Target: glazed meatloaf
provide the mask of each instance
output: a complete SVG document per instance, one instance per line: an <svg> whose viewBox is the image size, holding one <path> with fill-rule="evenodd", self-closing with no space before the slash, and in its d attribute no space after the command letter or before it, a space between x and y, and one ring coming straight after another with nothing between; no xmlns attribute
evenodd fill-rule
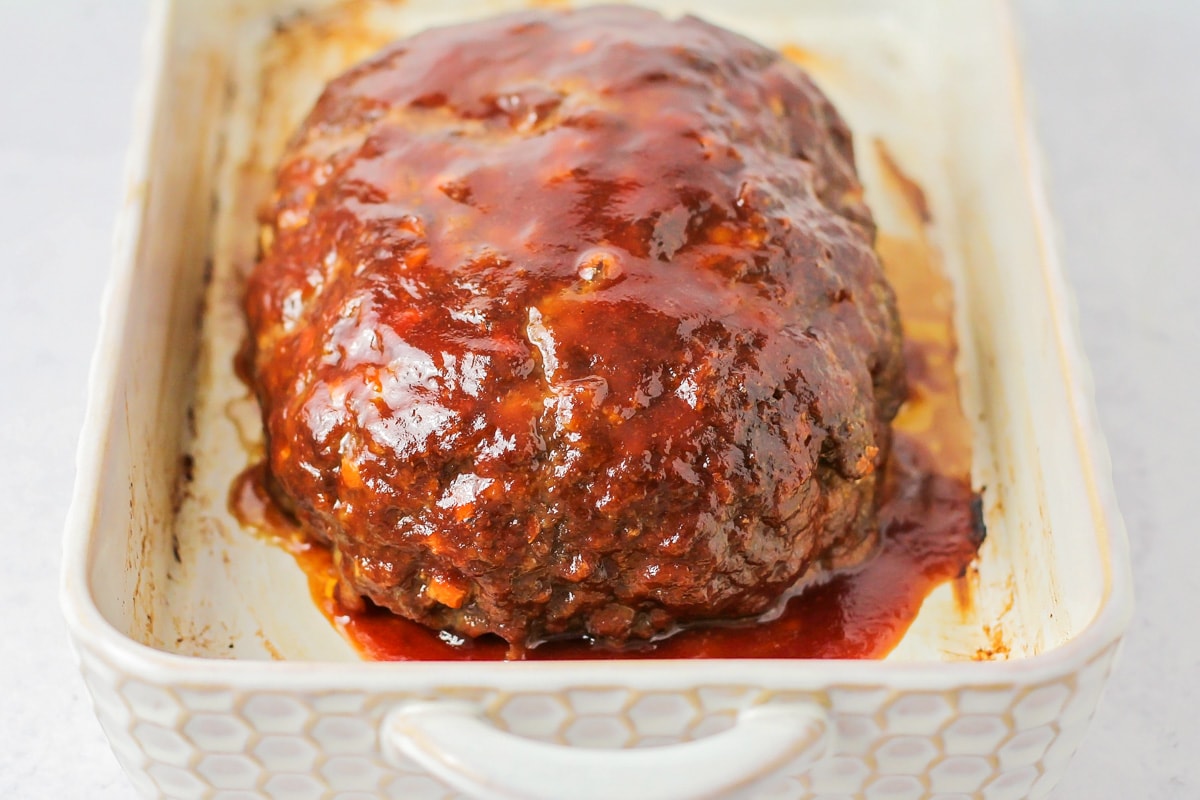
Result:
<svg viewBox="0 0 1200 800"><path fill-rule="evenodd" d="M529 12L424 32L396 43L330 83L283 156L246 298L253 354L252 380L263 411L273 492L309 533L333 549L343 602L370 602L459 636L500 635L518 652L548 639L581 636L612 646L653 638L701 621L754 618L774 610L800 584L867 558L877 540L876 492L904 382L897 308L873 249L874 227L855 174L850 132L806 74L771 50L692 17L675 20L625 6L571 12Z"/></svg>

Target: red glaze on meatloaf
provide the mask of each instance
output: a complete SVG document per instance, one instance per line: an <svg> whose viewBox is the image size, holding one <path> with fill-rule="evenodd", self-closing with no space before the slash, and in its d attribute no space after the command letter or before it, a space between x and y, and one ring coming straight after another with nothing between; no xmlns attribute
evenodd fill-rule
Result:
<svg viewBox="0 0 1200 800"><path fill-rule="evenodd" d="M854 170L850 132L831 105L802 71L763 46L694 18L673 20L626 6L567 12L530 12L429 31L404 39L329 84L283 158L258 262L245 294L254 350L253 380L263 410L274 491L314 537L334 548L343 598L365 597L394 612L461 635L499 634L519 650L549 638L584 635L615 644L656 637L693 622L761 616L798 583L862 560L876 543L876 477L888 450L889 424L904 394L901 341L894 299L873 249L874 226Z"/></svg>

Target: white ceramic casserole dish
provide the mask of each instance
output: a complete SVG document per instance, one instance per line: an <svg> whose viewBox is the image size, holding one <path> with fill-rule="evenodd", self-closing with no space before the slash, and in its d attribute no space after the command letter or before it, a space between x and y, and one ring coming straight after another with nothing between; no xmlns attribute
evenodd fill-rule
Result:
<svg viewBox="0 0 1200 800"><path fill-rule="evenodd" d="M928 599L916 623L890 657L880 662L761 660L379 664L361 662L310 602L304 576L283 551L238 529L224 502L232 480L259 442L256 408L232 375L231 359L244 330L238 311L237 270L254 258L254 208L269 189L273 159L325 80L388 38L417 28L525 5L519 0L402 3L383 0L160 0L153 7L138 128L80 449L77 488L66 532L63 603L98 716L122 764L145 795L183 798L706 797L1020 798L1046 796L1083 737L1132 607L1128 554L1067 293L1055 257L1023 106L1009 18L999 0L829 0L641 3L674 14L689 10L776 47L793 45L854 128L864 182L882 230L903 233L913 220L887 191L873 143L879 139L925 190L935 224L929 230L954 287L963 402L974 428L973 482L982 489L989 536L969 580L969 605L944 586Z"/></svg>

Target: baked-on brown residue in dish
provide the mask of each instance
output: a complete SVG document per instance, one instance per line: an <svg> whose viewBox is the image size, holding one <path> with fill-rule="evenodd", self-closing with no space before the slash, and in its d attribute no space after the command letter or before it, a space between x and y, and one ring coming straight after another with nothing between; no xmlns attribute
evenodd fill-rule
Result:
<svg viewBox="0 0 1200 800"><path fill-rule="evenodd" d="M518 650L555 638L585 636L608 643L653 639L701 621L753 618L772 609L796 585L860 563L878 545L878 487L890 444L890 422L905 394L896 303L872 247L874 223L861 197L848 129L808 76L777 53L691 17L675 21L622 5L565 13L533 12L429 31L401 41L331 83L285 154L264 230L262 259L249 278L246 303L253 339L252 383L263 407L273 490L308 534L333 548L341 602L354 606L361 597L456 636L500 635ZM896 468L920 456L906 444Z"/></svg>

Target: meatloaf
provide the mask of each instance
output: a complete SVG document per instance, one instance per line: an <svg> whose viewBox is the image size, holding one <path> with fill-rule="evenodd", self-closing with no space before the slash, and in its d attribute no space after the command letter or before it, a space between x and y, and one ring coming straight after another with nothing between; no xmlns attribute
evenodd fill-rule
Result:
<svg viewBox="0 0 1200 800"><path fill-rule="evenodd" d="M798 67L754 42L690 16L676 20L627 6L564 12L534 11L426 31L398 42L329 83L283 156L245 301L251 331L252 381L263 411L273 492L312 536L332 548L343 601L372 603L457 636L500 635L518 652L552 638L582 636L613 647L651 639L703 621L754 618L773 611L799 585L867 558L877 541L876 489L904 384L896 303L873 248L874 228L854 167L850 132L831 104Z"/></svg>

